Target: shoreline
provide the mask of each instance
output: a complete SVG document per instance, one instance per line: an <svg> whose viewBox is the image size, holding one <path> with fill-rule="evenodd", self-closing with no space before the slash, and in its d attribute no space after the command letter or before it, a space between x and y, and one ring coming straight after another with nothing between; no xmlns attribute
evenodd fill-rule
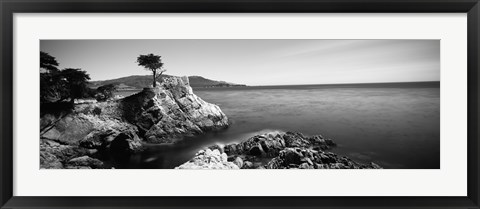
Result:
<svg viewBox="0 0 480 209"><path fill-rule="evenodd" d="M213 145L198 151L192 159L175 168L176 169L382 169L382 167L373 162L366 164L359 163L345 156L340 156L330 151L337 144L331 140L320 135L306 136L298 132L269 132L264 134L256 135L238 143L233 143L222 146L218 145Z"/></svg>
<svg viewBox="0 0 480 209"><path fill-rule="evenodd" d="M218 104L213 98L231 99L233 95L223 94L199 94L202 98L195 95L188 83L179 78L173 78L155 89L143 90L137 94L120 99L106 102L84 103L75 104L73 112L63 119L53 115L41 118L46 124L53 123L53 129L45 133L41 133L41 157L44 163L42 168L107 168L108 165L101 166L97 159L107 163L109 155L116 155L122 159L128 159L132 154L139 158L127 166L117 166L113 162L111 167L126 169L146 169L150 168L170 169L189 161L194 157L214 155L219 156L226 155L226 162L241 161L252 165L245 168L368 168L381 167L367 162L375 161L386 168L391 168L381 156L370 156L366 159L361 159L342 151L343 145L337 150L330 150L334 143L326 144L328 139L317 137L326 147L319 146L314 140L314 136L305 136L301 133L313 134L324 133L338 139L340 143L351 147L345 141L346 136L336 135L344 132L334 125L339 123L329 115L323 116L324 124L313 124L308 122L313 110L305 108L298 108L293 112L264 111L270 122L282 121L274 124L255 121L251 124L252 115L241 116L250 109L232 110L232 108L238 108L237 103ZM231 125L223 111L239 121L233 134L256 127L268 126L278 130L294 130L302 133L284 132L280 138L277 133L273 134L267 131L233 138L231 133L210 137L204 133L212 133L216 134L215 130L223 129ZM262 98L250 97L246 104L270 104L257 106L253 105L257 110L269 110L277 103L283 104L291 98L281 97L281 92L276 94L264 93L270 97ZM293 163L285 163L284 156L304 156L309 155L311 159ZM165 145L185 137L191 137L198 140L171 146ZM335 103L330 104L328 95L320 100L313 100L307 105L328 104L332 107ZM297 146L287 145L284 135L292 136L300 144ZM304 121L292 122L292 113L305 115ZM206 146L217 139L223 139L228 145ZM149 148L141 143L150 143L157 144L166 144L161 148ZM243 144L240 152L232 152L239 144ZM308 131L309 129L322 127L322 131L314 132ZM367 150L373 150L379 144L368 145ZM306 101L314 96L306 94ZM377 138L367 137L361 136L367 140ZM238 164L237 168L244 168L243 164ZM322 108L322 113L331 113ZM236 87L209 89L231 89ZM232 138L239 142L232 144ZM362 121L366 118L355 117ZM324 157L324 161L316 159ZM160 155L154 153L160 150ZM328 161L325 155L333 161ZM254 87L240 87L244 89ZM362 113L355 110L355 114ZM144 149L151 149L144 153ZM349 156L343 157L338 154Z"/></svg>

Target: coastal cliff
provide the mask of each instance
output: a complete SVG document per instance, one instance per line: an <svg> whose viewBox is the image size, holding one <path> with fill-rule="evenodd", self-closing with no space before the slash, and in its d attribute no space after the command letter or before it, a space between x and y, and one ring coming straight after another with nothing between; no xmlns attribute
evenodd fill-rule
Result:
<svg viewBox="0 0 480 209"><path fill-rule="evenodd" d="M162 83L155 88L147 88L136 94L122 99L105 102L77 104L70 110L57 110L53 108L46 112L42 112L40 120L40 168L112 168L106 165L102 159L111 157L126 158L132 153L141 150L143 142L154 143L173 143L185 137L228 128L228 119L218 106L206 102L194 94L187 77L172 77L163 78Z"/></svg>

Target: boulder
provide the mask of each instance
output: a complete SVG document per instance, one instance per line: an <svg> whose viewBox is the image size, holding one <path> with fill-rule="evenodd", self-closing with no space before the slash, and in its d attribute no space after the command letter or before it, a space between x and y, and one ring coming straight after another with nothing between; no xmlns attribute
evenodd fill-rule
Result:
<svg viewBox="0 0 480 209"><path fill-rule="evenodd" d="M269 169L280 169L285 168L284 163L284 162L281 158L277 157L275 157L266 164L266 168Z"/></svg>
<svg viewBox="0 0 480 209"><path fill-rule="evenodd" d="M285 165L295 164L296 165L301 163L301 158L303 157L301 153L297 152L297 150L292 148L287 148L283 150L280 153L279 157L283 159Z"/></svg>
<svg viewBox="0 0 480 209"><path fill-rule="evenodd" d="M244 164L242 158L238 157L236 157L234 161L232 162L240 168L242 168Z"/></svg>
<svg viewBox="0 0 480 209"><path fill-rule="evenodd" d="M215 150L205 149L207 150L202 150L196 153L195 157L193 158L189 161L175 168L176 169L239 169L239 166L232 162L228 162L227 158L228 158L227 154L223 153L222 154L219 150Z"/></svg>
<svg viewBox="0 0 480 209"><path fill-rule="evenodd" d="M297 168L304 169L314 169L313 165L311 165L307 163L303 163Z"/></svg>
<svg viewBox="0 0 480 209"><path fill-rule="evenodd" d="M285 146L288 147L307 147L311 146L311 144L302 134L290 132L286 132L283 136L283 138L285 142Z"/></svg>
<svg viewBox="0 0 480 209"><path fill-rule="evenodd" d="M371 168L376 169L384 169L382 167L375 163L371 162L370 165Z"/></svg>
<svg viewBox="0 0 480 209"><path fill-rule="evenodd" d="M250 148L248 154L254 156L262 156L262 155L264 152L261 146L257 145L258 146L254 146Z"/></svg>
<svg viewBox="0 0 480 209"><path fill-rule="evenodd" d="M63 168L63 164L62 163L56 156L50 153L46 152L40 152L40 168L43 169L59 169Z"/></svg>
<svg viewBox="0 0 480 209"><path fill-rule="evenodd" d="M80 157L74 158L70 160L66 163L66 168L78 169L93 168L102 168L103 164L103 162L97 159L89 157L90 156L82 156Z"/></svg>
<svg viewBox="0 0 480 209"><path fill-rule="evenodd" d="M254 166L252 162L248 161L244 161L243 166L240 168L245 169L250 169L254 167L252 166Z"/></svg>
<svg viewBox="0 0 480 209"><path fill-rule="evenodd" d="M64 164L71 159L77 157L85 155L89 153L88 149L83 148L75 146L67 145L58 143L51 140L45 139L40 139L40 150L41 168L56 168L60 167L58 163Z"/></svg>

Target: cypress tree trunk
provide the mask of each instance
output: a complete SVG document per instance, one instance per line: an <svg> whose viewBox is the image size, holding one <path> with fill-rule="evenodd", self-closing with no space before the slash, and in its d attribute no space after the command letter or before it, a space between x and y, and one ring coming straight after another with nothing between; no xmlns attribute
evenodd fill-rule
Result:
<svg viewBox="0 0 480 209"><path fill-rule="evenodd" d="M153 86L155 89L156 85L156 70L153 70Z"/></svg>

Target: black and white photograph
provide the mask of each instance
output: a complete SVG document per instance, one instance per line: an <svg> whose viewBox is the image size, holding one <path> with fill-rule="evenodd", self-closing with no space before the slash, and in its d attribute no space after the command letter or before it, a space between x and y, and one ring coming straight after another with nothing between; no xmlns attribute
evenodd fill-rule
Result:
<svg viewBox="0 0 480 209"><path fill-rule="evenodd" d="M440 40L419 39L145 39L69 39L65 40L40 40L40 93L39 104L32 104L30 108L40 108L40 169L440 169Z"/></svg>

